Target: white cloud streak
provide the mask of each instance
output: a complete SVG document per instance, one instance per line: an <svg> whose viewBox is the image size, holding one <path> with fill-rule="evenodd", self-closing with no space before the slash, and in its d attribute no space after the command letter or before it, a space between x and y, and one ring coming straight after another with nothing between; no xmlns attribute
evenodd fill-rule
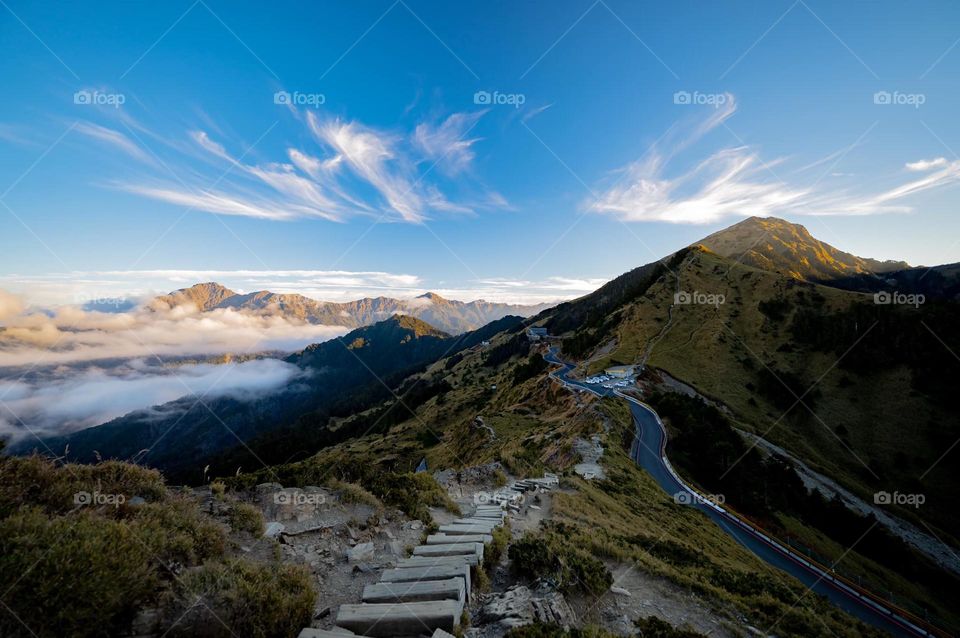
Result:
<svg viewBox="0 0 960 638"><path fill-rule="evenodd" d="M455 113L436 126L426 123L421 123L414 129L413 140L415 146L421 150L426 158L435 162L448 174L456 175L468 169L475 157L472 147L480 138L469 139L466 137L486 111L473 113Z"/></svg>
<svg viewBox="0 0 960 638"><path fill-rule="evenodd" d="M921 160L914 162L907 163L905 167L908 171L919 172L930 170L934 168L941 168L948 165L948 161L943 157L938 157L930 160Z"/></svg>
<svg viewBox="0 0 960 638"><path fill-rule="evenodd" d="M187 131L187 140L163 143L168 154L173 154L164 164L189 169L171 182L167 171L142 178L115 178L107 183L114 188L151 199L204 212L278 221L307 218L341 222L359 214L389 221L421 223L435 213L471 213L480 208L507 208L502 196L485 188L469 173L475 156L473 148L479 139L465 137L484 113L454 113L437 125L421 122L410 134L383 132L354 121L323 117L311 110L303 116L295 112L298 121L304 121L316 148L286 147L282 161L244 162L244 156L231 153L227 145L204 130ZM80 132L143 162L157 164L137 144L121 132L92 123L80 123ZM450 198L447 191L464 192L460 202ZM137 129L154 136L137 123ZM201 163L191 169L188 162Z"/></svg>
<svg viewBox="0 0 960 638"><path fill-rule="evenodd" d="M690 127L677 139L668 140L652 148L644 158L631 163L617 171L619 179L583 205L585 209L611 215L628 222L656 222L704 224L735 216L808 215L864 215L912 212L913 208L904 200L913 195L960 181L960 161L949 162L943 158L908 163L905 168L911 172L928 172L924 176L892 187L878 193L857 193L786 184L774 169L784 163L784 158L764 162L757 150L744 146L721 149L692 164L684 171L668 173L667 169L679 153L691 147L736 113L736 101L728 93L728 99L705 119ZM803 172L846 153L850 147L802 167L793 173Z"/></svg>
<svg viewBox="0 0 960 638"><path fill-rule="evenodd" d="M120 132L89 122L78 122L75 127L75 130L80 133L104 143L139 161L149 164L155 164L154 160L149 155L127 136Z"/></svg>

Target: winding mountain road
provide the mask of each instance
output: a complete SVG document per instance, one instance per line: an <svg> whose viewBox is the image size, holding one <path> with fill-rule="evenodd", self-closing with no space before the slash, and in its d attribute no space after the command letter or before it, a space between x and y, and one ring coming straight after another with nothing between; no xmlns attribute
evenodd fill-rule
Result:
<svg viewBox="0 0 960 638"><path fill-rule="evenodd" d="M933 636L944 635L925 628L924 623L854 584L835 575L829 567L815 563L806 557L795 552L736 514L702 495L683 481L672 467L665 453L667 434L662 422L654 410L639 400L615 390L568 378L574 366L560 359L556 347L551 347L544 357L548 362L561 367L549 374L566 387L578 391L585 391L601 397L614 395L627 400L637 429L630 455L639 467L647 471L662 488L680 503L684 503L701 511L730 536L766 563L795 577L813 592L824 596L841 609L871 625L896 636Z"/></svg>

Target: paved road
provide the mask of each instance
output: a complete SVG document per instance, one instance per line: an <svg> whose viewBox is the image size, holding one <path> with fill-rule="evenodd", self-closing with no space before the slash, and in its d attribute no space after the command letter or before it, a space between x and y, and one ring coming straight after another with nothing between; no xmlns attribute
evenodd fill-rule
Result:
<svg viewBox="0 0 960 638"><path fill-rule="evenodd" d="M553 346L544 357L547 361L561 367L550 374L567 387L601 396L618 396L628 401L636 426L636 434L630 455L640 467L647 471L662 488L678 500L700 510L738 542L767 563L793 576L814 592L826 597L837 606L867 623L896 636L934 636L909 620L895 613L879 602L861 593L762 532L720 506L704 499L682 481L670 464L665 454L666 432L656 412L645 404L614 389L610 389L568 378L573 366L561 360Z"/></svg>

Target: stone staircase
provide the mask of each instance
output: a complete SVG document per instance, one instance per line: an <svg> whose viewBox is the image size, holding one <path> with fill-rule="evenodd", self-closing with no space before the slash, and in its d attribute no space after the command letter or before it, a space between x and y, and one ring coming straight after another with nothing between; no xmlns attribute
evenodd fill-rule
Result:
<svg viewBox="0 0 960 638"><path fill-rule="evenodd" d="M477 505L474 514L439 527L439 533L427 536L426 543L415 548L412 556L399 560L396 566L382 571L380 583L364 586L361 604L340 605L333 630L304 628L298 638L346 638L357 635L384 638L432 634L433 638L451 638L450 633L457 631L471 594L471 569L482 568L485 543L492 542L492 531L501 525L506 514L500 505Z"/></svg>

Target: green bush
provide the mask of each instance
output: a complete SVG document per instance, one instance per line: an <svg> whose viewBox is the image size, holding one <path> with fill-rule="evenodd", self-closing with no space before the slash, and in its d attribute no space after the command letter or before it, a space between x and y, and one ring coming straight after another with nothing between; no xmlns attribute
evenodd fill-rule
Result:
<svg viewBox="0 0 960 638"><path fill-rule="evenodd" d="M211 492L214 497L218 499L222 499L224 497L226 489L226 484L221 480L216 480L212 482L211 481L210 486Z"/></svg>
<svg viewBox="0 0 960 638"><path fill-rule="evenodd" d="M258 537L263 535L265 527L265 521L262 513L259 508L247 503L241 502L235 502L231 507L228 513L229 522L233 530L248 532Z"/></svg>
<svg viewBox="0 0 960 638"><path fill-rule="evenodd" d="M452 500L444 489L427 472L419 473L391 473L381 474L368 480L366 487L384 502L396 506L409 516L428 523L432 521L428 506L443 507L456 514L460 514L459 506Z"/></svg>
<svg viewBox="0 0 960 638"><path fill-rule="evenodd" d="M511 539L512 535L509 520L492 531L492 541L486 544L484 552L484 566L487 570L491 570L499 562Z"/></svg>
<svg viewBox="0 0 960 638"><path fill-rule="evenodd" d="M7 637L20 636L113 636L129 623L139 606L151 597L160 581L150 551L136 531L124 523L104 518L91 511L83 511L67 516L50 518L37 508L29 508L0 521L0 581L4 588L3 602L10 609L0 614L0 635Z"/></svg>
<svg viewBox="0 0 960 638"><path fill-rule="evenodd" d="M226 540L225 531L220 525L200 513L195 503L182 497L173 497L162 503L149 503L136 508L127 522L149 550L151 557L164 565L176 564L190 566L198 564L209 558L221 556L225 552Z"/></svg>
<svg viewBox="0 0 960 638"><path fill-rule="evenodd" d="M316 599L309 572L301 566L256 564L238 559L231 559L221 563L211 563L183 574L177 581L173 592L166 598L163 610L164 623L170 636L197 636L205 638L218 638L230 636L242 636L246 638L270 638L282 636L296 636L302 628L310 624Z"/></svg>
<svg viewBox="0 0 960 638"><path fill-rule="evenodd" d="M361 486L355 483L349 483L335 479L331 479L328 483L328 487L337 492L342 503L351 504L365 504L375 509L379 510L383 508L383 504L372 494Z"/></svg>
<svg viewBox="0 0 960 638"><path fill-rule="evenodd" d="M675 628L669 623L655 616L651 616L636 620L634 624L637 628L639 638L703 638L704 635L692 630L680 628Z"/></svg>
<svg viewBox="0 0 960 638"><path fill-rule="evenodd" d="M76 508L75 497L78 493L120 495L127 501L137 495L149 501L159 500L167 494L162 475L158 471L127 463L109 461L93 465L57 465L45 457L34 455L27 457L4 457L0 464L0 516L8 515L23 505L36 506L51 514L66 513ZM100 508L105 512L119 509L112 507Z"/></svg>
<svg viewBox="0 0 960 638"><path fill-rule="evenodd" d="M558 589L565 592L581 591L594 595L600 595L607 591L613 582L612 576L603 563L578 547L571 546L561 530L538 533L527 532L521 539L510 546L508 555L516 572L531 578L553 579Z"/></svg>

